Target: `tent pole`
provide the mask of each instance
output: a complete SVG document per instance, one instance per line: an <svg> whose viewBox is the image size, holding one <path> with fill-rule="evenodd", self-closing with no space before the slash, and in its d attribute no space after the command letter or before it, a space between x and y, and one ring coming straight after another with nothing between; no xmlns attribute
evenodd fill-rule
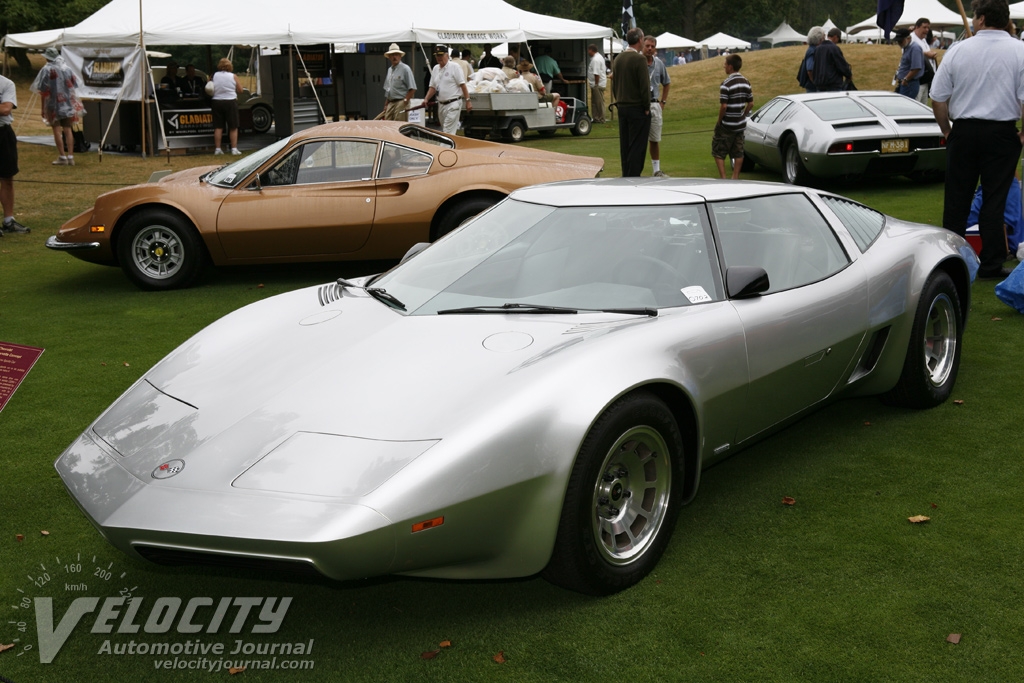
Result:
<svg viewBox="0 0 1024 683"><path fill-rule="evenodd" d="M965 30L968 37L972 37L972 30L966 14L962 0L957 0L957 5L963 21Z"/></svg>
<svg viewBox="0 0 1024 683"><path fill-rule="evenodd" d="M144 160L146 157L146 94L145 92L146 86L144 74L140 74L141 123L141 155ZM143 68L148 70L148 61L145 48L143 28L143 9L142 0L139 0L139 42L142 53L143 62L142 63Z"/></svg>

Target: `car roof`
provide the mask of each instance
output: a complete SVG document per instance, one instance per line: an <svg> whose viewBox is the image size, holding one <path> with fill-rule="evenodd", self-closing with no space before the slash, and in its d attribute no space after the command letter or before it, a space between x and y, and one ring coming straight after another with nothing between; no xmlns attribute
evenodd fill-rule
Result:
<svg viewBox="0 0 1024 683"><path fill-rule="evenodd" d="M409 126L418 127L408 123L397 121L352 120L327 123L306 129L296 134L293 139L297 140L330 136L375 138L407 143L411 140L400 132L402 128ZM444 135L437 131L427 131L442 136Z"/></svg>
<svg viewBox="0 0 1024 683"><path fill-rule="evenodd" d="M609 178L573 180L527 187L514 191L510 198L533 203L555 206L636 206L681 204L744 198L768 195L802 193L806 190L785 184L757 181L740 181L699 178Z"/></svg>

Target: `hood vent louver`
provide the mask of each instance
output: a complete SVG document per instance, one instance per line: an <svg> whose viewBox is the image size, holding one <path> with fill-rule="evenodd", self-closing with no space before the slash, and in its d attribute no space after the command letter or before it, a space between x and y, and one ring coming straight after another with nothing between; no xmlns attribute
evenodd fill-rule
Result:
<svg viewBox="0 0 1024 683"><path fill-rule="evenodd" d="M343 298L343 287L333 282L332 284L324 285L319 288L317 292L318 299L321 306L326 306L342 298Z"/></svg>

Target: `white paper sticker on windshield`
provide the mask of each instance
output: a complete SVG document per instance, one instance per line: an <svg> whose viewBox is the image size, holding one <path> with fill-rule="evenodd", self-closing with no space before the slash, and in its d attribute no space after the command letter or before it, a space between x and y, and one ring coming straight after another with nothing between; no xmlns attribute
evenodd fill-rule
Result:
<svg viewBox="0 0 1024 683"><path fill-rule="evenodd" d="M235 179L236 175L234 174L230 174L225 178L224 183L229 185L233 183Z"/></svg>
<svg viewBox="0 0 1024 683"><path fill-rule="evenodd" d="M702 286L690 286L682 289L681 291L692 304L712 301L711 298L707 293Z"/></svg>

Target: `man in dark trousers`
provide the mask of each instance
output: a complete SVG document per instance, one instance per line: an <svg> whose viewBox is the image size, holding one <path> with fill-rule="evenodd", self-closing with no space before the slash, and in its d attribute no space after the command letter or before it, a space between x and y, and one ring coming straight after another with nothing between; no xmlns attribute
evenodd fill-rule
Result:
<svg viewBox="0 0 1024 683"><path fill-rule="evenodd" d="M643 171L651 123L650 109L651 101L649 73L646 57L641 53L641 46L644 36L642 29L632 28L626 34L627 49L616 57L612 65L612 87L619 115L620 157L623 177L639 177Z"/></svg>
<svg viewBox="0 0 1024 683"><path fill-rule="evenodd" d="M838 45L841 38L841 31L837 28L831 28L828 33L826 39L822 41L815 50L814 61L813 81L815 88L819 91L841 91L845 89L844 82L852 79L852 71Z"/></svg>
<svg viewBox="0 0 1024 683"><path fill-rule="evenodd" d="M979 229L982 245L978 278L1001 279L1010 273L1003 265L1007 255L1003 224L1005 204L1024 139L1024 132L1018 132L1016 124L1024 115L1024 44L1004 31L1010 19L1007 0L972 0L974 37L957 43L947 52L935 74L930 93L935 119L947 141L943 226L963 237L979 177L982 189L982 204L979 214Z"/></svg>

